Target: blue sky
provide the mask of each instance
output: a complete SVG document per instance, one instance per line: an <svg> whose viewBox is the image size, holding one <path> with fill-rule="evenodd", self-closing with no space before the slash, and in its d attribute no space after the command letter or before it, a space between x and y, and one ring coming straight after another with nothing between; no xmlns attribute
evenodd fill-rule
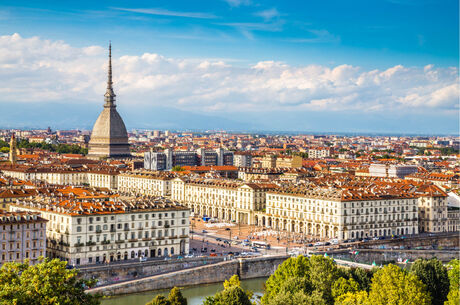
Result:
<svg viewBox="0 0 460 305"><path fill-rule="evenodd" d="M75 84L85 79L82 75L63 75L56 66L51 72L52 63L63 60L65 51L91 57L101 68L96 81L101 83L92 89L95 93L103 89L104 50L98 48L106 46L109 39L114 43L114 70L127 73L144 70L145 76L137 83L121 74L115 90L120 92L119 100L143 99L139 103L152 110L159 105L217 117L237 116L248 122L262 121L255 114L263 101L256 101L266 87L264 83L243 92L235 89L245 83L255 84L260 74L252 73L254 67L262 71L267 83L285 84L267 95L267 117L277 113L316 112L321 117L330 110L334 120L351 112L358 118L372 111L371 117L381 113L391 118L391 113L425 117L436 110L433 125L446 124L445 132L455 132L458 125L458 70L459 58L458 1L415 0L355 1L289 1L213 0L209 1L2 1L0 8L0 35L11 38L15 32L21 39L5 39L3 48L10 53L14 49L16 55L6 56L1 61L10 71L0 76L10 81L12 74L37 80L35 86L43 85L43 75L69 77L69 81L59 85L46 84L46 93L33 100L37 103L61 102L67 97L59 92L60 88L67 88L78 94L83 86L67 87L73 76ZM199 79L216 77L214 82L190 83L188 91L164 94L164 89L172 90L177 83L158 85L172 79L187 81L186 75ZM356 120L345 126L336 125L336 129L380 131L387 131L391 128L369 126L369 122ZM16 83L12 83L8 97L0 97L0 103L28 102ZM17 60L41 67L28 71L12 67ZM151 79L158 82L148 88L141 86L144 94L138 94L139 82ZM99 97L82 94L77 100L83 103L97 102ZM297 127L309 129L328 129L326 125L304 125L300 122ZM148 72L142 64L132 66L133 58L152 65ZM240 79L239 83L225 83L227 91L218 93L223 87L226 78ZM208 73L196 74L205 62L211 63ZM311 74L325 80L319 84L307 79ZM181 68L185 61L189 71L183 75ZM155 58L142 58L142 54L158 54ZM97 49L91 54L85 51L89 46ZM275 129L284 127L282 119ZM419 132L409 125L407 131ZM195 105L189 98L196 94ZM198 87L204 88L200 94L196 93ZM149 102L151 95L156 97L155 101ZM67 58L61 65L74 60ZM382 94L388 96L384 102L381 98ZM259 128L271 127L260 123ZM423 130L439 129L428 126ZM285 125L293 124L291 117ZM50 61L45 65L43 56ZM306 81L298 83L296 77ZM408 88L404 93L401 84ZM378 101L369 105L368 100ZM86 59L80 65L89 64ZM346 79L355 80L345 84ZM204 98L208 102L199 104ZM376 90L380 95L372 95Z"/></svg>
<svg viewBox="0 0 460 305"><path fill-rule="evenodd" d="M66 41L77 46L85 46L89 44L103 44L110 39L114 41L117 52L137 54L149 51L175 57L208 57L231 58L245 61L278 60L294 64L316 64L337 65L343 63L375 68L401 64L407 66L433 64L443 66L458 66L458 1L415 0L349 1L338 0L318 1L259 1L253 0L167 1L2 1L1 34L19 33L25 36L38 36Z"/></svg>

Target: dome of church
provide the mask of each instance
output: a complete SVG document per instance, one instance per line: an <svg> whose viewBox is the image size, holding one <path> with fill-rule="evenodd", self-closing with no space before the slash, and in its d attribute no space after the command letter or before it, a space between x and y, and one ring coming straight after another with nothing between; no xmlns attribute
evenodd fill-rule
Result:
<svg viewBox="0 0 460 305"><path fill-rule="evenodd" d="M127 131L124 123L121 117L117 111L115 107L105 107L100 114L93 127L91 137L91 142L96 142L109 140L111 142L118 142L122 141L127 142L128 138Z"/></svg>

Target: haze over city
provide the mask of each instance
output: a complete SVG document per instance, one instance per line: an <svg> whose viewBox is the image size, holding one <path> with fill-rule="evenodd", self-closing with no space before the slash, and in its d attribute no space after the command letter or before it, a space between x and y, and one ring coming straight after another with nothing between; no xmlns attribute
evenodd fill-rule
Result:
<svg viewBox="0 0 460 305"><path fill-rule="evenodd" d="M2 121L0 127L69 128L90 129L100 110L101 93L105 85L106 51L109 39L113 45L113 66L118 108L128 128L187 129L219 129L245 131L366 132L409 134L457 134L459 125L458 106L458 1L444 1L441 6L437 1L344 1L311 2L228 0L191 2L139 1L126 3L121 1L82 1L75 3L48 1L3 1L0 12L0 68Z"/></svg>

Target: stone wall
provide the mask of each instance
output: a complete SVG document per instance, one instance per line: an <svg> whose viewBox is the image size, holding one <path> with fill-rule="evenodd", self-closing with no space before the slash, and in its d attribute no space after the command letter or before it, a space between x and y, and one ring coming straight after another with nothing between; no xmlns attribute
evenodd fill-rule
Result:
<svg viewBox="0 0 460 305"><path fill-rule="evenodd" d="M266 277L272 274L279 264L288 258L288 256L274 256L272 257L260 257L254 258L236 259L199 267L152 276L125 282L113 284L95 288L88 291L90 293L100 293L106 295L113 295L126 294L163 289L169 289L175 286L180 287L223 282L235 274L239 275L241 279L261 277Z"/></svg>
<svg viewBox="0 0 460 305"><path fill-rule="evenodd" d="M217 263L223 261L223 257L208 257L204 258L195 258L176 260L170 260L166 261L162 260L157 260L142 262L137 261L133 262L119 264L99 265L100 266L84 267L79 269L79 277L87 279L97 278L100 285L104 285L146 277L176 271L197 267L205 265Z"/></svg>

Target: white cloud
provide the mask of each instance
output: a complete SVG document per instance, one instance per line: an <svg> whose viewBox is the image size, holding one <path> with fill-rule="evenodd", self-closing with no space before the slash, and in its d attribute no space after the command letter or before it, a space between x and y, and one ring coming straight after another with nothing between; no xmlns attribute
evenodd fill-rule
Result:
<svg viewBox="0 0 460 305"><path fill-rule="evenodd" d="M235 66L228 62L217 59L177 59L149 53L138 56L113 57L114 84L119 103L142 107L146 104L175 107L186 110L220 113L225 112L283 111L317 110L371 112L392 112L419 110L428 114L436 109L446 111L458 110L459 89L457 68L439 68L429 65L422 67L406 67L399 65L383 70L364 71L361 67L342 65L331 68L319 65L294 66L274 61L262 61L247 67ZM37 37L27 38L16 35L0 36L0 102L49 102L74 100L91 101L102 104L106 81L106 50L98 45L81 48L73 47L61 41L44 40Z"/></svg>
<svg viewBox="0 0 460 305"><path fill-rule="evenodd" d="M245 6L250 5L253 3L249 0L223 0L226 2L231 6L234 7Z"/></svg>
<svg viewBox="0 0 460 305"><path fill-rule="evenodd" d="M192 18L205 19L209 19L218 18L214 14L197 12L183 12L167 10L163 9L145 8L113 8L113 9L127 12L144 14L153 15L166 16L179 17Z"/></svg>
<svg viewBox="0 0 460 305"><path fill-rule="evenodd" d="M265 21L269 21L272 20L272 19L280 16L280 14L276 8L273 8L265 10L255 13L256 16L258 16L262 17Z"/></svg>

